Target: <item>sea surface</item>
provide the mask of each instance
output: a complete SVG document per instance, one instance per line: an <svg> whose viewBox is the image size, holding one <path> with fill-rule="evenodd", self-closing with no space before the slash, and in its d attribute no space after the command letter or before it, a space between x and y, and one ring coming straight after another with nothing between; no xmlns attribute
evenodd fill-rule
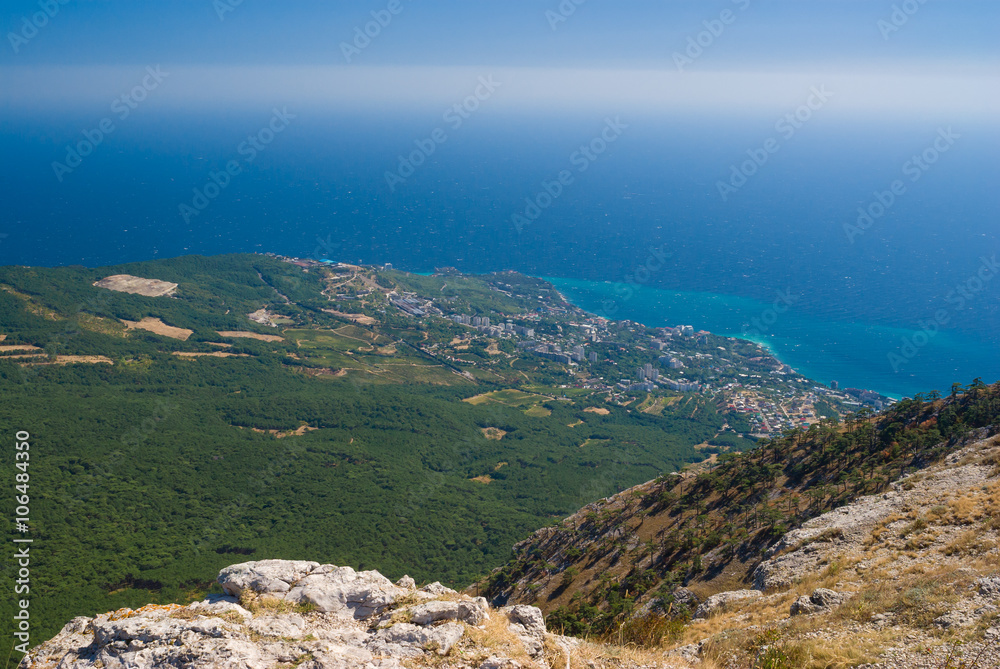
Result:
<svg viewBox="0 0 1000 669"><path fill-rule="evenodd" d="M929 338L927 344L913 350L911 358L903 357L903 339L912 340L920 331L847 321L826 320L795 309L794 305L767 303L750 298L709 293L683 292L624 284L555 278L548 278L571 303L593 313L619 319L628 319L651 327L689 325L721 335L744 338L759 343L803 375L827 385L836 379L841 387L857 387L873 390L897 399L933 389L946 393L951 387L941 379L964 379L970 374L983 377L985 370L997 371L997 346L956 331L942 331ZM902 362L889 358L893 352L901 356Z"/></svg>
<svg viewBox="0 0 1000 669"><path fill-rule="evenodd" d="M718 186L775 132L774 118L621 116L625 129L596 159L580 162L579 148L599 135L616 112L568 117L510 115L485 109L454 130L436 112L351 114L290 108L297 117L250 161L241 144L270 122L271 105L257 110L194 114L150 107L115 123L115 130L70 172L57 175L53 165L110 111L100 108L27 114L0 111L0 264L96 266L194 253L265 252L370 263L423 272L450 265L470 273L512 269L552 279L569 298L585 309L652 325L679 324L755 339L807 376L897 396L1000 377L1000 284L986 268L1000 251L1000 162L1000 131L951 120L961 138L858 235L844 230L904 173L907 161L933 144L942 124L936 119L858 121L822 114L788 140L735 191L722 198ZM439 127L449 135L413 172L399 171L400 160ZM209 185L235 160L240 172L218 189ZM194 214L184 212L206 190L212 194ZM573 177L561 190L552 185L563 170ZM406 172L405 180L390 184L387 174Z"/></svg>

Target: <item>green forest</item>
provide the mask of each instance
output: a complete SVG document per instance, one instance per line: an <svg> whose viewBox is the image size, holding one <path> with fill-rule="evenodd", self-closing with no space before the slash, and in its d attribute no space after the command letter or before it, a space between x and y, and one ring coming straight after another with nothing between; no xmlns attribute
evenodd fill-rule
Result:
<svg viewBox="0 0 1000 669"><path fill-rule="evenodd" d="M73 617L152 602L183 601L204 596L222 566L256 558L308 559L465 586L510 558L512 545L543 525L554 523L585 504L703 458L693 447L716 435L724 421L713 403L694 396L655 416L609 405L601 414L589 410L591 398L546 387L542 377L528 379L537 398L527 406L502 401L463 401L505 387L473 375L466 377L395 340L398 336L416 339L420 333L350 325L328 313L322 275L262 255L182 258L100 269L0 267L0 419L8 446L2 469L5 480L14 481L14 434L30 432L30 499L32 645L51 636ZM111 274L127 274L179 283L175 296L147 297L96 288L92 283ZM193 331L186 341L123 326L120 321L147 318ZM295 323L288 332L248 321L247 314L266 307ZM218 331L240 331L283 337L277 341L224 337ZM3 560L2 587L11 592L16 572L11 560ZM111 362L61 364L59 356L102 356ZM26 346L38 347L41 357L20 358ZM9 626L11 600L8 596L0 615ZM463 304L475 309L477 296L466 293ZM6 508L14 512L13 483Z"/></svg>

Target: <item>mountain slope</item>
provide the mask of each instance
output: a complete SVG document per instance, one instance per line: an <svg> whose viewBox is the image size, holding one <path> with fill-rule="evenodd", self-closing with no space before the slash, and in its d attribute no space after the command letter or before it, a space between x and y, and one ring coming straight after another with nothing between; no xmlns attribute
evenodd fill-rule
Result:
<svg viewBox="0 0 1000 669"><path fill-rule="evenodd" d="M677 640L697 603L716 593L750 587L767 551L783 536L822 514L867 494L882 493L903 473L920 470L948 456L968 441L995 434L1000 420L1000 385L989 387L977 381L962 392L956 386L951 396L942 399L933 395L904 401L879 416L854 418L842 426L831 422L764 443L754 451L720 458L716 465L668 475L590 505L554 527L544 528L516 546L516 559L494 573L480 588L495 601L530 603L546 610L550 627L582 635L636 634L636 641L647 641L648 626L636 624L637 616L650 611L675 625L656 628L654 636L667 628ZM776 583L758 574L758 586L772 589ZM826 537L809 536L811 541L837 539L835 528Z"/></svg>

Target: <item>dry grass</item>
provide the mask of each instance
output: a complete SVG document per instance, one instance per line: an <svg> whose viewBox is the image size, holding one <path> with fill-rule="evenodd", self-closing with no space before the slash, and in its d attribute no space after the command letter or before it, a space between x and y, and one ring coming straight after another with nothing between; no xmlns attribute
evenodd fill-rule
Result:
<svg viewBox="0 0 1000 669"><path fill-rule="evenodd" d="M862 623L868 623L874 614L893 613L897 622L907 624L915 628L932 629L932 621L949 610L972 582L967 572L959 572L951 568L928 569L915 564L911 570L892 582L884 581L870 582L835 614L836 618L849 619Z"/></svg>
<svg viewBox="0 0 1000 669"><path fill-rule="evenodd" d="M685 668L689 666L686 662L679 658L668 656L663 649L647 649L631 646L627 646L581 642L572 645L560 643L551 636L545 640L544 658L548 666L554 669L595 669L595 667L640 667ZM698 669L720 669L713 662L703 662Z"/></svg>
<svg viewBox="0 0 1000 669"><path fill-rule="evenodd" d="M276 615L292 613L308 614L316 611L317 607L311 603L294 603L271 596L263 596L248 590L244 590L239 597L239 602L241 606L254 615L263 614Z"/></svg>
<svg viewBox="0 0 1000 669"><path fill-rule="evenodd" d="M941 550L942 553L949 556L961 555L986 552L995 546L995 542L988 542L982 541L978 532L971 530L963 533L957 538L951 542Z"/></svg>
<svg viewBox="0 0 1000 669"><path fill-rule="evenodd" d="M181 607L170 612L169 617L172 618L184 620L192 620L203 615L187 607Z"/></svg>
<svg viewBox="0 0 1000 669"><path fill-rule="evenodd" d="M524 666L534 667L538 666L528 655L522 643L509 627L507 618L498 612L492 612L490 617L481 627L467 627L466 636L478 649L485 649L482 656L479 660L484 660L490 655L510 658L520 663Z"/></svg>
<svg viewBox="0 0 1000 669"><path fill-rule="evenodd" d="M796 638L804 630L794 624L783 627L773 627L762 631L741 631L707 642L703 648L703 656L708 662L705 666L729 666L764 667L771 669L845 669L878 659L883 649L894 643L897 633L891 631L851 632L850 643L844 643L846 632L831 632L832 639L822 638Z"/></svg>

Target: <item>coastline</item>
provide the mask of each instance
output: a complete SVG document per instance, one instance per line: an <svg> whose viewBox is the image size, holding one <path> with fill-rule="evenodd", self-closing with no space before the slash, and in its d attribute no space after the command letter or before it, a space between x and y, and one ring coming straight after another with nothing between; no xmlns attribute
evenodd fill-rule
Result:
<svg viewBox="0 0 1000 669"><path fill-rule="evenodd" d="M787 364L799 374L822 386L829 387L830 381L837 380L841 387L858 387L896 400L928 389L887 389L884 383L853 382L849 370L841 370L841 364L833 354L824 359L819 358L824 352L811 343L807 354L797 357L786 352L805 349L807 345L776 331L754 337L739 331L740 325L765 312L770 306L745 297L658 289L646 286L629 299L617 297L629 288L628 284L589 281L546 276L541 278L551 284L565 301L591 314L615 320L631 320L653 328L666 325L689 324L717 335L752 342L760 346L783 364ZM613 301L617 308L613 316L603 316L599 307ZM896 336L897 330L882 328L877 333L883 339ZM874 331L872 326L844 324L850 328ZM828 328L828 323L820 323L817 328ZM770 340L776 338L786 346ZM650 301L647 296L658 298ZM645 293L646 300L639 299Z"/></svg>

